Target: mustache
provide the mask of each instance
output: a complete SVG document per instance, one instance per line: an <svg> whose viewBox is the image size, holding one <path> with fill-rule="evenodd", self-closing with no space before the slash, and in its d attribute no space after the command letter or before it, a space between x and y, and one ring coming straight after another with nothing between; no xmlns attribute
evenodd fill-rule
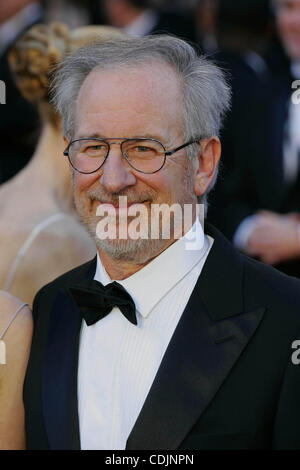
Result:
<svg viewBox="0 0 300 470"><path fill-rule="evenodd" d="M87 192L87 196L89 197L91 201L97 201L101 203L115 204L119 202L119 197L123 196L127 197L127 203L130 204L137 203L141 203L146 201L151 202L155 199L156 193L155 191L151 191L149 190L136 193L136 192L128 190L117 193L111 194L113 193L107 193L103 190L95 189L96 190L91 190Z"/></svg>

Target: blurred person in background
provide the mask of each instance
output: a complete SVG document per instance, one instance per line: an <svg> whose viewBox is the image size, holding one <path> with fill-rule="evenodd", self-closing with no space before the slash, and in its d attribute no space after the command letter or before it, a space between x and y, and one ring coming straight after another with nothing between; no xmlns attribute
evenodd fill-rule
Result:
<svg viewBox="0 0 300 470"><path fill-rule="evenodd" d="M300 75L300 4L299 0L273 0L273 3L279 35L281 39L283 47L287 56L290 60L292 68L291 73L299 77Z"/></svg>
<svg viewBox="0 0 300 470"><path fill-rule="evenodd" d="M59 269L64 270L66 266L91 257L95 251L94 246L84 230L71 213L70 185L67 168L69 164L62 158L58 159L62 146L61 123L50 103L48 94L51 66L55 65L68 53L95 40L102 41L123 36L118 31L108 27L96 26L80 28L70 32L65 25L56 23L49 25L36 25L21 38L12 51L10 58L18 83L23 93L35 101L43 118L44 125L39 145L31 162L16 178L2 187L0 211L2 221L0 235L2 252L1 257L1 275L15 247L22 238L26 239L15 260L22 265L13 264L15 277L11 279L13 289L23 294L24 302L5 291L0 291L0 450L20 450L26 448L25 424L23 397L23 383L28 360L33 328L32 316L28 305L36 288L51 279ZM67 209L70 213L58 212L63 208Z"/></svg>
<svg viewBox="0 0 300 470"><path fill-rule="evenodd" d="M164 8L163 1L160 9L152 0L102 0L102 7L106 16L108 24L120 28L128 34L137 37L142 37L149 34L157 33L169 33L191 41L196 41L196 28L194 19L186 10L178 11L174 11Z"/></svg>
<svg viewBox="0 0 300 470"><path fill-rule="evenodd" d="M6 49L8 45L12 44L19 34L29 27L35 22L41 18L41 6L39 0L13 0L9 2L1 2L0 11L0 51L2 52Z"/></svg>
<svg viewBox="0 0 300 470"><path fill-rule="evenodd" d="M202 45L203 51L207 53L214 53L217 49L216 26L216 15L218 4L218 0L197 0L195 8L195 16L196 20L197 38L198 42Z"/></svg>
<svg viewBox="0 0 300 470"><path fill-rule="evenodd" d="M240 112L249 101L267 86L270 76L270 72L263 55L269 44L268 32L269 28L269 0L242 0L238 3L233 0L209 0L215 6L214 13L216 50L212 56L218 65L228 72L227 74L232 90L232 108L224 124L224 129L222 137L224 149L222 157L223 165L229 171L231 164L232 150L231 146L235 139L236 131L236 124L240 119Z"/></svg>
<svg viewBox="0 0 300 470"><path fill-rule="evenodd" d="M91 1L87 0L44 0L44 18L46 23L49 23L53 21L59 21L64 23L71 29L86 25L91 23L90 19L90 7ZM94 4L96 2L93 0Z"/></svg>
<svg viewBox="0 0 300 470"><path fill-rule="evenodd" d="M274 67L275 61L267 62L272 72L266 86L256 87L257 95L252 94L250 99L245 101L238 114L232 137L230 174L225 183L221 181L212 201L210 217L236 245L240 250L265 262L273 265L290 275L300 276L300 181L299 176L300 132L300 106L291 98L295 91L292 87L293 81L300 77L299 63L300 59L300 0L277 0L272 3L279 36L286 55L284 68ZM213 212L222 201L222 209Z"/></svg>
<svg viewBox="0 0 300 470"><path fill-rule="evenodd" d="M0 167L0 184L12 177L20 169L25 166L33 153L37 138L36 132L39 122L37 111L31 103L24 99L16 86L11 73L8 62L8 51L13 42L36 22L41 21L42 17L42 11L41 2L30 0L11 0L0 2L0 79L5 83L6 93L6 104L0 107L0 138L1 144Z"/></svg>
<svg viewBox="0 0 300 470"><path fill-rule="evenodd" d="M223 177L226 171L230 173L236 163L232 160L234 143L236 139L237 130L243 110L253 98L260 94L264 95L265 88L269 86L270 71L264 56L269 43L268 33L269 29L269 0L240 0L237 4L236 0L212 0L216 4L215 13L215 34L217 45L217 51L212 56L218 65L227 71L232 91L232 103L231 110L225 121L222 136L223 147L222 160L224 170Z"/></svg>
<svg viewBox="0 0 300 470"><path fill-rule="evenodd" d="M17 296L31 305L33 297L39 288L61 273L91 258L95 252L94 245L86 231L78 221L73 212L73 203L68 161L62 154L65 147L62 136L61 120L49 101L49 89L54 67L71 51L90 41L123 36L119 31L108 27L85 27L70 32L64 24L54 23L49 26L43 25L36 25L23 36L11 50L9 58L18 86L23 95L37 106L43 122L43 127L36 150L29 164L15 177L0 187L0 245L2 249L0 272L0 288Z"/></svg>
<svg viewBox="0 0 300 470"><path fill-rule="evenodd" d="M6 292L0 292L0 450L20 450L25 449L26 445L23 397L23 385L27 363L28 361L32 335L33 325L32 316L27 304L22 302Z"/></svg>
<svg viewBox="0 0 300 470"><path fill-rule="evenodd" d="M27 100L23 98L12 77L7 58L9 50L13 43L33 25L39 22L61 21L73 29L90 23L90 0L13 0L0 2L0 79L6 84L6 105L0 108L0 131L1 145L0 170L0 184L11 178L27 164L33 153L36 145L41 124L36 108Z"/></svg>

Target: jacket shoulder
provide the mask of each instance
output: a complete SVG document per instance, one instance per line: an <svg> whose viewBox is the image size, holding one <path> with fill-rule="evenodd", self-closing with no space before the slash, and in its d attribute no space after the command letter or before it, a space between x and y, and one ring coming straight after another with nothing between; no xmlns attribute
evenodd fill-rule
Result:
<svg viewBox="0 0 300 470"><path fill-rule="evenodd" d="M295 321L300 326L300 279L285 274L270 266L256 260L254 260L242 254L244 264L244 288L247 299L246 303L265 305L268 309L281 315L284 313L286 322Z"/></svg>
<svg viewBox="0 0 300 470"><path fill-rule="evenodd" d="M58 290L62 288L66 288L81 278L88 275L93 277L96 269L97 258L95 256L93 259L61 275L52 281L41 288L37 293L34 300L34 306L40 301L46 299L47 303L56 296Z"/></svg>

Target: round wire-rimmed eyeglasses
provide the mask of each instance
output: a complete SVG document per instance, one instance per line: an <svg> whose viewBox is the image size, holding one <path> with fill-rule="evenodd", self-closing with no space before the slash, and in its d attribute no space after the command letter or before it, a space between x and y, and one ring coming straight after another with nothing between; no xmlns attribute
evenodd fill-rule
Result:
<svg viewBox="0 0 300 470"><path fill-rule="evenodd" d="M164 165L166 161L166 157L172 155L176 152L192 144L199 143L201 138L191 140L174 149L167 151L163 144L159 140L152 138L130 138L126 139L120 138L115 138L105 139L90 137L92 138L81 138L71 141L63 153L68 158L71 165L77 172L84 174L91 174L97 172L104 164L110 152L111 145L115 144L119 144L123 156L130 166L137 171L146 174L152 174L158 172ZM110 143L108 140L115 141L120 141Z"/></svg>

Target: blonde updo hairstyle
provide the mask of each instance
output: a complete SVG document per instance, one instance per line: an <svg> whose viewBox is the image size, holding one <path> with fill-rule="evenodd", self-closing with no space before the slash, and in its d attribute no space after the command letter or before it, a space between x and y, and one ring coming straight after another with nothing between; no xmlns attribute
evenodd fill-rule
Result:
<svg viewBox="0 0 300 470"><path fill-rule="evenodd" d="M66 56L81 47L96 41L98 42L127 37L124 33L115 28L107 26L86 26L71 30L63 23L53 22L48 25L44 24L37 24L32 27L14 44L9 53L9 61L17 86L24 97L37 106L43 121L48 123L57 128L61 125L61 119L50 102L50 88L53 76L59 65Z"/></svg>

